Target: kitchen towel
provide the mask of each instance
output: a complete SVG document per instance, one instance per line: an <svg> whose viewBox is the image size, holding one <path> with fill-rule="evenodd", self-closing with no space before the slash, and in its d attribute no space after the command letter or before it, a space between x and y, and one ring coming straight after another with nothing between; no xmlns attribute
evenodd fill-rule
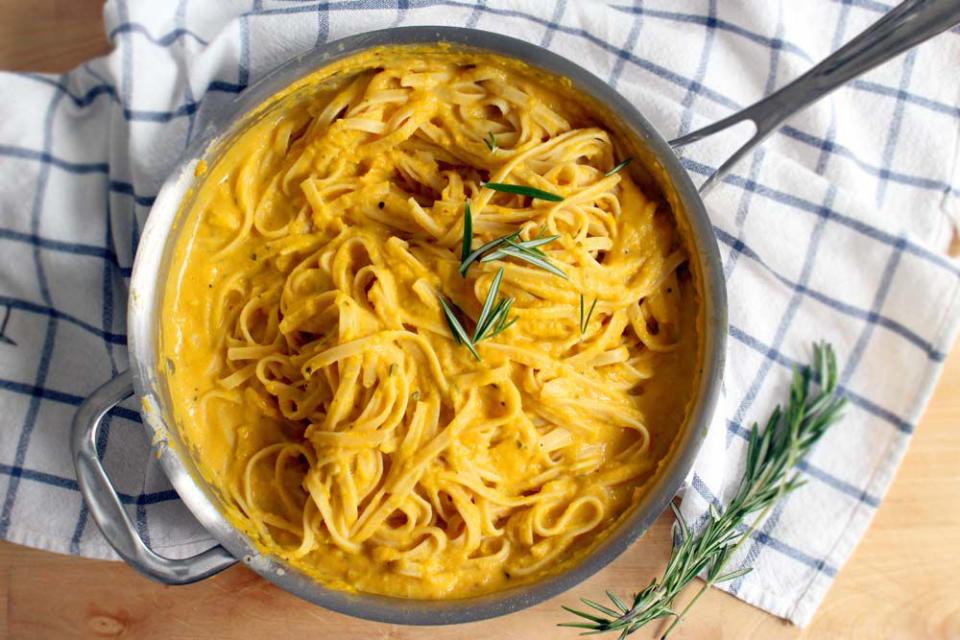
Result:
<svg viewBox="0 0 960 640"><path fill-rule="evenodd" d="M876 0L791 2L666 0L629 3L441 0L163 2L110 0L103 11L112 52L61 76L26 73L0 76L0 538L61 552L115 558L82 504L71 463L68 436L71 417L86 394L127 367L124 318L128 279L140 231L159 187L208 112L216 109L281 62L322 43L363 31L414 24L457 25L503 33L546 47L583 65L631 100L668 139L728 115L794 78L880 17L890 7ZM944 254L960 214L960 36L955 29L866 75L794 118L740 164L706 199L721 250L730 300L729 348L721 403L683 498L682 511L696 523L711 503L723 503L737 486L747 427L784 398L792 366L809 360L812 340L832 341L842 358L841 385L850 402L844 418L801 465L807 484L778 506L735 562L754 565L756 571L723 587L750 603L800 624L807 623L869 524L898 467L959 327L960 263ZM105 464L146 541L161 553L180 557L210 546L211 538L191 519L148 451L134 403L112 411L99 444ZM700 181L738 142L734 133L683 150L683 163Z"/></svg>

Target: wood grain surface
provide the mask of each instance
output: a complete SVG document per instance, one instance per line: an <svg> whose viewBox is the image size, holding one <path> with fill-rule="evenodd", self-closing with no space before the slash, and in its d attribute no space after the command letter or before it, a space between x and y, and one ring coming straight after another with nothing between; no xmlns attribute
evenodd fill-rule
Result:
<svg viewBox="0 0 960 640"><path fill-rule="evenodd" d="M123 564L67 557L0 542L0 639L29 640L83 638L126 638L145 640L273 638L431 640L496 638L561 640L578 637L574 632L553 626L564 618L558 606L575 602L578 597L599 597L607 587L623 594L647 583L664 565L669 549L669 518L663 516L645 537L612 565L577 588L553 600L505 618L459 626L424 629L368 623L325 611L283 592L241 566L188 587L164 587L148 581ZM960 638L960 348L954 348L937 390L896 479L865 538L836 581L812 624L803 631L717 591L709 593L674 638L778 639L783 638ZM0 70L63 71L107 50L99 2L87 0L0 0ZM634 637L655 637L655 629Z"/></svg>

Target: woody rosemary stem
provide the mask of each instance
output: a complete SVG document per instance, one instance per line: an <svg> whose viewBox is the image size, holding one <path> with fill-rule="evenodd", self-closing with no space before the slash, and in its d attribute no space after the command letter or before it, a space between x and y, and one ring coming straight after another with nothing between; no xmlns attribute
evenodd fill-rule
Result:
<svg viewBox="0 0 960 640"><path fill-rule="evenodd" d="M661 640L666 640L675 628L681 624L690 610L696 603L713 585L717 579L708 577L703 583L698 592L675 618L661 636ZM735 545L731 549L731 553L717 564L716 569L717 573L721 572L725 567L728 561L744 543L749 539L759 526L766 518L770 511L774 507L774 502L767 506L755 520Z"/></svg>
<svg viewBox="0 0 960 640"><path fill-rule="evenodd" d="M675 529L680 541L674 548L663 574L634 596L630 605L613 593L606 592L612 606L584 599L585 610L563 608L582 619L560 625L582 629L589 634L617 631L621 640L654 620L673 618L661 638L667 638L681 623L706 591L716 584L736 579L751 572L748 566L723 574L730 560L762 523L780 499L804 484L793 468L839 418L845 400L838 393L837 363L832 347L824 343L813 345L813 361L809 367L795 369L785 412L778 406L773 411L763 430L755 423L749 433L744 470L737 493L722 512L713 504L709 506L707 522L696 532L692 532L675 505L670 503L676 517ZM679 614L672 609L673 602L696 577L705 575L703 586ZM812 381L820 385L818 391L811 388Z"/></svg>
<svg viewBox="0 0 960 640"><path fill-rule="evenodd" d="M785 492L786 485L781 483L775 500L769 503L753 521L747 530L730 550L717 564L711 574L718 574L723 571L728 561L752 535L766 519L769 513ZM703 595L707 591L715 584L716 578L708 576L698 592L676 617L661 636L661 640L666 640L677 626L682 623L689 611ZM790 456L787 461L786 468L793 468L797 461L795 449L791 449Z"/></svg>

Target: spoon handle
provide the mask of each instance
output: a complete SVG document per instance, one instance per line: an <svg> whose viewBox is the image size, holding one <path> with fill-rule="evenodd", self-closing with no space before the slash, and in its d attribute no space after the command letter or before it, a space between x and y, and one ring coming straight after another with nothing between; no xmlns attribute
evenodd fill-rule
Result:
<svg viewBox="0 0 960 640"><path fill-rule="evenodd" d="M907 0L894 8L866 30L798 78L747 108L707 126L671 141L670 145L675 149L745 121L752 121L756 128L754 135L717 169L700 187L700 193L704 194L756 145L780 126L785 119L815 102L848 81L897 56L920 43L960 23L960 0Z"/></svg>

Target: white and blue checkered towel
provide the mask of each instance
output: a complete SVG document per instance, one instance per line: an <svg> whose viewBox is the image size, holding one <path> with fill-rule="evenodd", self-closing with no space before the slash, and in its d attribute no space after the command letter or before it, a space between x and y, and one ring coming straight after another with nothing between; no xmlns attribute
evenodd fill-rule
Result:
<svg viewBox="0 0 960 640"><path fill-rule="evenodd" d="M222 2L109 1L103 13L113 52L62 76L3 73L0 79L0 538L47 549L104 558L115 557L89 518L78 493L67 438L71 416L83 397L126 366L124 314L127 284L137 239L158 188L211 106L223 104L274 66L318 44L358 32L399 25L446 24L496 31L542 45L585 66L627 96L669 138L723 117L792 79L878 18L889 7L875 0L797 2L660 0L630 7L586 1L430 0L300 3L285 0ZM707 199L723 257L730 298L730 341L723 399L683 501L683 510L692 522L736 487L746 427L784 397L791 366L808 360L811 340L827 338L843 356L842 385L851 402L845 420L827 435L802 467L809 482L778 507L744 552L756 571L726 587L738 597L801 625L808 622L872 518L897 469L955 336L960 318L960 263L943 254L960 215L960 35L954 30L867 75L796 117L742 163ZM133 404L113 411L101 442L104 461L149 543L163 554L184 556L210 545L210 537L190 518L149 453ZM687 169L702 176L722 161L724 152L709 144L683 151Z"/></svg>

